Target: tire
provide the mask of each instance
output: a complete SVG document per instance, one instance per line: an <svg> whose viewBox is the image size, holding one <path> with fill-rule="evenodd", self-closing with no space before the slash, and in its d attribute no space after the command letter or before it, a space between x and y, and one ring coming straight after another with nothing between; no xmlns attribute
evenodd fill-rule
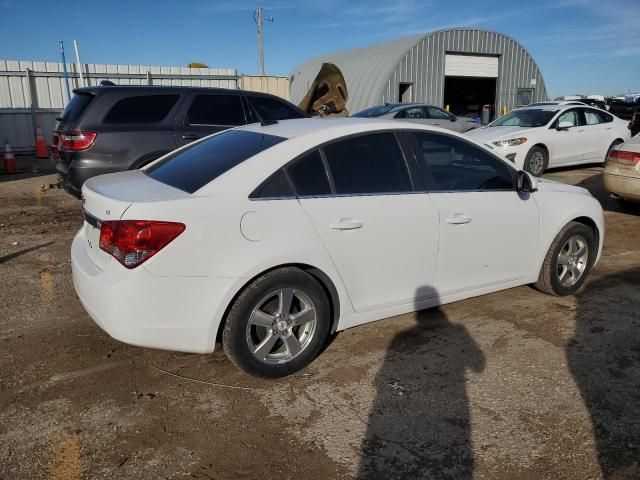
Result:
<svg viewBox="0 0 640 480"><path fill-rule="evenodd" d="M559 232L550 246L546 256L537 281L534 285L539 290L552 295L562 296L575 294L582 286L592 266L597 254L597 245L594 231L589 227L581 223L575 222L570 222ZM582 247L586 248L584 253L579 253ZM573 244L572 239L578 243Z"/></svg>
<svg viewBox="0 0 640 480"><path fill-rule="evenodd" d="M525 159L524 165L524 169L528 172L537 177L541 176L548 167L548 155L547 151L543 148L539 146L533 146L529 151Z"/></svg>
<svg viewBox="0 0 640 480"><path fill-rule="evenodd" d="M618 139L616 140L614 140L608 149L604 159L602 163L602 166L604 166L610 153L612 149L621 144L624 143L624 142Z"/></svg>
<svg viewBox="0 0 640 480"><path fill-rule="evenodd" d="M227 316L222 338L223 348L228 358L238 367L250 375L261 378L280 378L291 374L307 366L319 353L327 339L330 328L330 310L329 301L323 288L314 277L295 267L286 267L266 273L255 280L243 290L233 304ZM303 323L296 325L296 320Z"/></svg>

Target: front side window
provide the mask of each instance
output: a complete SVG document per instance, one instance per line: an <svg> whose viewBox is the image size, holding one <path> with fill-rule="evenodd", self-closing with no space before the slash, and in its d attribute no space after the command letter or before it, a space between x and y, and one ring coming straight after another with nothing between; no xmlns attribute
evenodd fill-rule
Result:
<svg viewBox="0 0 640 480"><path fill-rule="evenodd" d="M133 124L156 123L160 122L166 117L178 100L179 95L146 95L125 98L117 102L109 111L106 115L103 121L107 124Z"/></svg>
<svg viewBox="0 0 640 480"><path fill-rule="evenodd" d="M508 168L505 164L488 153L479 148L458 139L452 137L425 132L411 132L419 163L426 175L425 180L432 190L441 191L496 190L513 190L513 182Z"/></svg>
<svg viewBox="0 0 640 480"><path fill-rule="evenodd" d="M273 98L265 97L248 97L247 100L257 112L261 119L267 121L274 121L287 119L302 118L305 116L291 106L282 101Z"/></svg>
<svg viewBox="0 0 640 480"><path fill-rule="evenodd" d="M446 112L436 107L428 107L428 114L430 118L435 119L449 119L450 115Z"/></svg>
<svg viewBox="0 0 640 480"><path fill-rule="evenodd" d="M263 151L287 139L282 137L253 132L237 130L230 130L221 133L169 156L158 162L152 164L144 170L151 178L189 193L194 192L237 165Z"/></svg>
<svg viewBox="0 0 640 480"><path fill-rule="evenodd" d="M393 133L379 133L350 138L325 146L324 151L329 169L335 186L335 193L339 195L412 192L412 187L406 163L397 141Z"/></svg>
<svg viewBox="0 0 640 480"><path fill-rule="evenodd" d="M573 110L568 110L562 113L558 118L556 122L556 126L560 126L562 123L569 127L574 127L580 125L579 113L577 109L571 109Z"/></svg>
<svg viewBox="0 0 640 480"><path fill-rule="evenodd" d="M234 126L245 124L244 114L241 99L239 95L196 95L187 113L187 122L191 125L211 125Z"/></svg>

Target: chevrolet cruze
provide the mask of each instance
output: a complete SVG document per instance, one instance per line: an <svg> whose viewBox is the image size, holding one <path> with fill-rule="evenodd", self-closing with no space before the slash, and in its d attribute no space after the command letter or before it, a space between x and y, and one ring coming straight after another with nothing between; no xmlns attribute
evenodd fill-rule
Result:
<svg viewBox="0 0 640 480"><path fill-rule="evenodd" d="M90 179L83 186L85 223L74 239L71 250L74 285L87 312L112 337L134 345L191 352L211 353L219 339L230 360L251 375L273 378L291 374L311 362L333 332L372 321L528 283L549 294L564 295L576 293L601 254L604 232L602 207L585 189L533 178L490 151L450 131L403 122L363 119L302 119L244 126L219 133L170 153L141 170L110 174Z"/></svg>

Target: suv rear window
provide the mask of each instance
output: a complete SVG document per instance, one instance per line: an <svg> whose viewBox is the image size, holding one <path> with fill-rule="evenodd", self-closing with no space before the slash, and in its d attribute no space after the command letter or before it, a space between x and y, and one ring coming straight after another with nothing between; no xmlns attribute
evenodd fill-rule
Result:
<svg viewBox="0 0 640 480"><path fill-rule="evenodd" d="M194 192L237 165L257 154L287 139L282 137L246 131L231 130L226 131L188 148L175 153L145 169L146 173L152 178L166 184L190 193Z"/></svg>
<svg viewBox="0 0 640 480"><path fill-rule="evenodd" d="M164 119L178 100L179 95L146 95L125 98L117 102L106 115L104 119L104 123L109 124L127 124L158 123Z"/></svg>
<svg viewBox="0 0 640 480"><path fill-rule="evenodd" d="M61 122L74 122L80 117L94 98L94 94L84 93L76 93L64 110L62 114L58 119Z"/></svg>

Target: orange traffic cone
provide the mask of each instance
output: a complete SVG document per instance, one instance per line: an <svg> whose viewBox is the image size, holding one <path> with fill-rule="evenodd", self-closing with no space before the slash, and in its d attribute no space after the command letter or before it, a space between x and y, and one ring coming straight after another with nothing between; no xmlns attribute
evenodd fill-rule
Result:
<svg viewBox="0 0 640 480"><path fill-rule="evenodd" d="M49 156L48 150L46 144L41 127L39 125L36 130L36 158L48 158Z"/></svg>
<svg viewBox="0 0 640 480"><path fill-rule="evenodd" d="M10 174L13 173L17 173L17 167L15 157L12 151L8 141L5 142L4 165L4 173Z"/></svg>

